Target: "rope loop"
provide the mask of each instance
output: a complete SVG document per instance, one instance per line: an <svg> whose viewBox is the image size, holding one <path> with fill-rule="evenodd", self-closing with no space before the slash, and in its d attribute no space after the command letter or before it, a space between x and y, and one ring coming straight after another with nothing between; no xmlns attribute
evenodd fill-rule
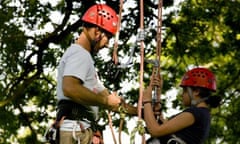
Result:
<svg viewBox="0 0 240 144"><path fill-rule="evenodd" d="M120 105L118 109L120 114L120 118L123 119L125 118L127 111L127 109L122 105Z"/></svg>
<svg viewBox="0 0 240 144"><path fill-rule="evenodd" d="M142 119L140 119L137 121L137 125L136 126L132 131L130 135L130 144L134 144L135 136L137 132L141 135L144 135L145 131L144 122Z"/></svg>

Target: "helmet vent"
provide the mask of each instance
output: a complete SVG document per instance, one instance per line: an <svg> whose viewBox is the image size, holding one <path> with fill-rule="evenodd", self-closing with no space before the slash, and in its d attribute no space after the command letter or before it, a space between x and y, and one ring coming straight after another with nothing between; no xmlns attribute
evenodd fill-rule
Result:
<svg viewBox="0 0 240 144"><path fill-rule="evenodd" d="M212 72L205 68L196 68L187 72L184 76L181 83L181 86L188 86L201 87L206 88L213 91L216 91L216 80L214 74Z"/></svg>
<svg viewBox="0 0 240 144"><path fill-rule="evenodd" d="M111 20L113 17L110 13L103 10L98 9L98 15L101 16L102 16L108 20Z"/></svg>
<svg viewBox="0 0 240 144"><path fill-rule="evenodd" d="M93 24L100 27L101 28L105 30L113 35L116 34L117 30L117 27L118 17L115 11L110 7L105 4L96 4L89 8L84 14L82 18L83 21L88 23Z"/></svg>

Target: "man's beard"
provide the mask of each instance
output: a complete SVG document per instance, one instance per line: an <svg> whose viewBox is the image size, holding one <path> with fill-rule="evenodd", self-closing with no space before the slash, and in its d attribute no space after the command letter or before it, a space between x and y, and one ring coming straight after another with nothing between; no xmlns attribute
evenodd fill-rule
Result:
<svg viewBox="0 0 240 144"><path fill-rule="evenodd" d="M99 51L101 49L100 46L100 42L99 41L97 42L95 41L91 43L91 53L92 55L96 55Z"/></svg>

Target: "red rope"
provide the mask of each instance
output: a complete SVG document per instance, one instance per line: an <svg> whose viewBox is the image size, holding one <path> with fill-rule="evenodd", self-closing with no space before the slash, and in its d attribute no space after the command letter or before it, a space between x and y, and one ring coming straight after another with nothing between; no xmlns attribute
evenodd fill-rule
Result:
<svg viewBox="0 0 240 144"><path fill-rule="evenodd" d="M111 116L110 111L108 111L108 115L109 125L112 135L114 143L115 144L117 144L117 142L116 138L114 134L112 122L112 120Z"/></svg>
<svg viewBox="0 0 240 144"><path fill-rule="evenodd" d="M156 55L156 60L158 61L158 65L156 68L155 66L153 72L158 75L160 75L160 69L161 57L160 59L161 55L161 41L162 25L162 12L163 0L159 0L158 9L158 16L157 31L157 40ZM158 92L157 95L157 102L160 102L161 92Z"/></svg>
<svg viewBox="0 0 240 144"><path fill-rule="evenodd" d="M140 53L141 57L140 64L140 86L139 91L138 108L138 119L141 120L142 118L141 119L142 113L142 106L141 108L142 104L143 90L143 81L144 65L144 42L142 39L140 42ZM143 31L144 29L144 5L143 0L140 0L140 30ZM145 144L145 138L143 133L142 138L142 144Z"/></svg>
<svg viewBox="0 0 240 144"><path fill-rule="evenodd" d="M162 30L161 32L162 22L162 11L163 1L161 0L159 0L158 9L158 18L157 33L157 48L156 50L157 58L160 62L161 48L161 36Z"/></svg>
<svg viewBox="0 0 240 144"><path fill-rule="evenodd" d="M117 56L118 44L119 39L121 24L122 14L123 4L123 0L120 0L119 17L117 27L117 33L115 35L114 45L113 54L112 58L115 64L119 63L118 62L118 54Z"/></svg>
<svg viewBox="0 0 240 144"><path fill-rule="evenodd" d="M117 56L118 43L120 31L121 21L122 16L123 0L120 0L119 16L117 27L117 32L115 36L114 47L112 58L112 59L116 65L117 63L118 65L118 54ZM114 143L115 144L117 144L117 142L113 129L112 119L110 113L110 111L108 111L108 116L109 124L113 139ZM119 144L121 144L121 129L123 128L119 128ZM122 127L121 124L120 127ZM121 119L120 121L122 121Z"/></svg>

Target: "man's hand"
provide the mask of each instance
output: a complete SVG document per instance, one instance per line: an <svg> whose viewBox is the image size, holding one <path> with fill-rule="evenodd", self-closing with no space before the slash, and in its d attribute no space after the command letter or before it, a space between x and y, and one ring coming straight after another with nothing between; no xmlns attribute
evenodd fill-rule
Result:
<svg viewBox="0 0 240 144"><path fill-rule="evenodd" d="M114 92L110 94L108 90L106 89L105 89L99 93L98 94L99 96L103 98L105 102L104 103L104 107L107 107L111 109L114 108L116 108L120 105L121 101L121 97L117 95L117 92Z"/></svg>
<svg viewBox="0 0 240 144"><path fill-rule="evenodd" d="M114 92L113 93L107 96L107 105L111 107L118 107L120 105L121 101L121 97L116 94L118 93Z"/></svg>

